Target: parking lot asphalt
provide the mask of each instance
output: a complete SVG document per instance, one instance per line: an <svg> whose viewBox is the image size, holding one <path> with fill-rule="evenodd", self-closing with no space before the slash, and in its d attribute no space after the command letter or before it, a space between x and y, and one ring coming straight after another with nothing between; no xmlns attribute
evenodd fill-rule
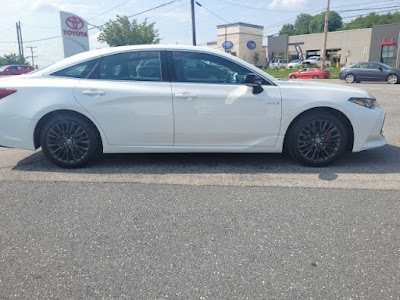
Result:
<svg viewBox="0 0 400 300"><path fill-rule="evenodd" d="M64 170L54 166L46 160L41 151L35 152L11 149L0 148L0 180L49 181L90 182L125 182L171 184L239 186L261 186L343 188L400 190L400 136L399 132L400 118L400 85L391 85L383 83L361 83L351 85L364 89L372 94L377 98L380 105L387 111L387 115L384 128L384 134L389 142L388 146L359 153L352 153L347 155L330 167L324 168L315 168L305 167L293 161L287 156L280 154L129 154L105 155L87 168L78 170ZM346 84L338 80L330 80L327 82Z"/></svg>
<svg viewBox="0 0 400 300"><path fill-rule="evenodd" d="M387 113L384 132L389 144L382 148L347 155L328 168L310 168L297 164L283 154L130 154L106 155L86 168L77 170L63 170L49 163L40 151L33 152L0 147L0 299L400 299L400 130L400 86L380 83L353 84L374 94ZM329 80L333 83L345 84L335 80Z"/></svg>

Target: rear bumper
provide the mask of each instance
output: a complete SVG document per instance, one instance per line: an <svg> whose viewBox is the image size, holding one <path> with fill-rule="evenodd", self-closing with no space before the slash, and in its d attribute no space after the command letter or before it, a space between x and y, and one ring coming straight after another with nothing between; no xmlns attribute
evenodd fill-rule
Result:
<svg viewBox="0 0 400 300"><path fill-rule="evenodd" d="M2 147L17 148L29 150L35 150L33 138L33 129L32 120L30 120L14 117L8 117L0 116L0 144Z"/></svg>

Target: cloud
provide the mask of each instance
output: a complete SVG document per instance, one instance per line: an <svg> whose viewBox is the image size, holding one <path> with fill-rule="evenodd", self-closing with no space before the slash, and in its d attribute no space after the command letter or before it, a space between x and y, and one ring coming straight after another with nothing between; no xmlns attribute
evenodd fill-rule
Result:
<svg viewBox="0 0 400 300"><path fill-rule="evenodd" d="M272 0L272 2L267 6L271 9L276 8L288 8L292 9L295 8L299 8L304 7L304 5L311 1L308 0Z"/></svg>
<svg viewBox="0 0 400 300"><path fill-rule="evenodd" d="M54 1L50 0L35 0L37 1L33 1L31 5L33 10L43 12L51 12L60 10L60 6Z"/></svg>

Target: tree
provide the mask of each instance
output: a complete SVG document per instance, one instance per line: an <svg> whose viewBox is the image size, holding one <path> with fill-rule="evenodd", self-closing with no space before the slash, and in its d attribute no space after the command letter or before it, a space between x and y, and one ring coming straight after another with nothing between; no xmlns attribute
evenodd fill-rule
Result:
<svg viewBox="0 0 400 300"><path fill-rule="evenodd" d="M255 65L257 66L260 58L259 55L258 51L257 53L256 51L253 56L253 60Z"/></svg>
<svg viewBox="0 0 400 300"><path fill-rule="evenodd" d="M15 64L28 64L28 63L23 56L18 55L14 53L12 53L8 55L6 54L1 57L0 58L0 66L4 65Z"/></svg>
<svg viewBox="0 0 400 300"><path fill-rule="evenodd" d="M150 44L158 44L160 41L159 37L158 30L154 29L155 23L147 24L147 20L139 24L135 19L130 22L127 16L117 16L117 21L110 21L100 27L101 31L100 35L98 37L98 41L102 42L106 42L110 47L127 45Z"/></svg>
<svg viewBox="0 0 400 300"><path fill-rule="evenodd" d="M325 12L322 13L317 15L313 17L313 18L309 25L310 27L310 33L320 33L324 31L325 16ZM343 24L341 16L336 12L334 11L330 11L329 14L328 31L332 32L342 28Z"/></svg>
<svg viewBox="0 0 400 300"><path fill-rule="evenodd" d="M306 34L310 33L310 24L314 17L308 14L301 14L297 16L294 26L295 28L295 34L298 35L302 34Z"/></svg>
<svg viewBox="0 0 400 300"><path fill-rule="evenodd" d="M325 12L322 13L315 16L312 16L308 14L302 14L298 15L294 24L284 24L280 31L280 35L296 35L314 33L319 33L324 31ZM328 31L335 31L342 28L343 24L341 16L335 11L330 11L329 16Z"/></svg>
<svg viewBox="0 0 400 300"><path fill-rule="evenodd" d="M346 24L345 25L343 29L347 30L352 29L370 28L374 25L392 24L396 23L400 23L400 13L398 12L379 15L378 14L373 12L363 17L361 16L357 18Z"/></svg>
<svg viewBox="0 0 400 300"><path fill-rule="evenodd" d="M284 24L279 33L279 35L294 35L295 33L295 29L293 24Z"/></svg>

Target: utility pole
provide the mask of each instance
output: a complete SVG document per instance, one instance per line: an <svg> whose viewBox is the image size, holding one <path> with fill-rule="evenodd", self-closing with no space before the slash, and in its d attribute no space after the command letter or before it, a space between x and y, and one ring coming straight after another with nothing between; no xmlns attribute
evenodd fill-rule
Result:
<svg viewBox="0 0 400 300"><path fill-rule="evenodd" d="M327 4L325 16L324 33L323 37L323 41L321 57L322 61L321 62L321 67L322 71L325 67L326 55L326 48L327 40L328 28L329 14L330 4L330 0L327 0Z"/></svg>
<svg viewBox="0 0 400 300"><path fill-rule="evenodd" d="M196 46L196 36L195 19L195 9L194 4L195 6L195 0L191 0L191 9L192 25L192 35L193 45Z"/></svg>
<svg viewBox="0 0 400 300"><path fill-rule="evenodd" d="M23 42L22 38L21 25L20 21L16 23L17 37L19 51L19 55L23 57L24 57Z"/></svg>
<svg viewBox="0 0 400 300"><path fill-rule="evenodd" d="M34 46L28 46L26 47L31 49L31 53L32 67L35 68L34 61L34 57L37 57L32 54L34 54L33 49L38 47Z"/></svg>

